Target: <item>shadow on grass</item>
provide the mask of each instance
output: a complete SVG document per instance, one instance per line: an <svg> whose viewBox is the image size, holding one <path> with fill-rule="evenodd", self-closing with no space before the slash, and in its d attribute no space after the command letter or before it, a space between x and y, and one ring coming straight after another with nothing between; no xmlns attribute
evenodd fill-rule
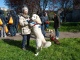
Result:
<svg viewBox="0 0 80 60"><path fill-rule="evenodd" d="M3 39L4 42L10 45L15 46L19 48L23 48L21 47L22 43L21 41L18 41L10 39ZM29 46L26 50L30 51L34 53L35 53L36 48L32 46ZM27 47L27 46L26 45L26 47Z"/></svg>

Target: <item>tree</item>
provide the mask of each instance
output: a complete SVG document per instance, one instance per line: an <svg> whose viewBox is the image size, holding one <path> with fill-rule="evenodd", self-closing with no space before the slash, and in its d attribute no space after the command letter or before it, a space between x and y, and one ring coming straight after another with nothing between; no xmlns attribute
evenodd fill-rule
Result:
<svg viewBox="0 0 80 60"><path fill-rule="evenodd" d="M73 8L76 9L80 9L80 0L73 0Z"/></svg>
<svg viewBox="0 0 80 60"><path fill-rule="evenodd" d="M41 11L43 7L43 9L44 11L47 5L48 1L49 0L5 0L6 5L11 9L17 10L19 13L21 10L21 9L24 5L28 6L30 13L32 13L34 11Z"/></svg>
<svg viewBox="0 0 80 60"><path fill-rule="evenodd" d="M63 21L65 22L66 20L66 16L68 12L70 9L71 8L72 8L73 3L72 2L74 1L70 0L62 0L60 1L61 9L62 7L64 11L63 15L64 13L64 17Z"/></svg>
<svg viewBox="0 0 80 60"><path fill-rule="evenodd" d="M20 13L19 9L20 10L23 4L23 1L21 0L5 0L6 5L10 8L9 9L19 10L17 12L19 11Z"/></svg>
<svg viewBox="0 0 80 60"><path fill-rule="evenodd" d="M73 0L5 0L6 5L11 9L13 9L17 11L17 13L20 13L21 12L21 8L26 5L29 9L29 14L32 14L34 12L40 11L38 12L45 11L47 7L48 10L52 10L53 12L54 9L58 9L63 8L64 10L64 15L66 19L66 15L69 10L72 9L73 4ZM66 20L65 18L64 21Z"/></svg>
<svg viewBox="0 0 80 60"><path fill-rule="evenodd" d="M54 0L51 2L56 3L57 3L59 7L59 12L62 8L64 11L63 15L64 17L63 21L66 21L66 16L69 10L70 11L73 7L73 0L55 0L57 1Z"/></svg>
<svg viewBox="0 0 80 60"><path fill-rule="evenodd" d="M40 3L41 8L42 6L42 10L45 10L48 4L48 0L41 0Z"/></svg>

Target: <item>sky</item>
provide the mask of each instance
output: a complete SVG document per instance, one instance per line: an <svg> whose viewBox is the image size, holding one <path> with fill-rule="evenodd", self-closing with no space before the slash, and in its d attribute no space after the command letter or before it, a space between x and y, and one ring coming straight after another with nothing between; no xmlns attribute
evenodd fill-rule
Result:
<svg viewBox="0 0 80 60"><path fill-rule="evenodd" d="M8 8L5 4L4 0L0 0L0 7L3 7Z"/></svg>

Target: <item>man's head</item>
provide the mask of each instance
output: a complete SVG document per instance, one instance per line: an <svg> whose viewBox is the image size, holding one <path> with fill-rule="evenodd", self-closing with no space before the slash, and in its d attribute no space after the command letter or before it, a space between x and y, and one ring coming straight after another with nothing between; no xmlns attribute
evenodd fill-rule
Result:
<svg viewBox="0 0 80 60"><path fill-rule="evenodd" d="M28 8L27 7L23 7L22 10L22 11L24 14L28 14Z"/></svg>
<svg viewBox="0 0 80 60"><path fill-rule="evenodd" d="M58 16L56 15L58 14L54 13L54 17Z"/></svg>

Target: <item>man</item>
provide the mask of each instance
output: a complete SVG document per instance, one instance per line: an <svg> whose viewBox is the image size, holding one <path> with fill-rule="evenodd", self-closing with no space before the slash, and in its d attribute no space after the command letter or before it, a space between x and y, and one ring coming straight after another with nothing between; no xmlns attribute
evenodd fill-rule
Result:
<svg viewBox="0 0 80 60"><path fill-rule="evenodd" d="M56 39L59 39L59 30L58 30L60 26L60 20L58 18L57 14L54 14L54 26Z"/></svg>
<svg viewBox="0 0 80 60"><path fill-rule="evenodd" d="M30 37L31 29L30 31L29 24L29 19L30 21L28 13L28 8L27 7L23 7L22 10L22 12L19 17L19 22L21 27L21 31L22 37L23 38L22 41L22 49L25 50L26 50L26 39L27 41L27 47L29 47Z"/></svg>
<svg viewBox="0 0 80 60"><path fill-rule="evenodd" d="M4 28L6 24L6 22L5 24L6 19L4 15L4 13L1 9L0 12L0 19L2 23L2 25L0 25L0 36L2 37L6 37L6 33Z"/></svg>
<svg viewBox="0 0 80 60"><path fill-rule="evenodd" d="M8 20L7 24L8 22L9 31L11 35L11 36L15 36L17 32L18 24L19 19L18 18L16 12L14 10L10 10L10 12L8 16ZM12 16L13 23L11 24L9 24L9 21Z"/></svg>
<svg viewBox="0 0 80 60"><path fill-rule="evenodd" d="M41 12L43 13L39 13L41 14L39 15L42 23L41 26L42 33L44 36L45 37L46 37L45 26L45 20L46 22L45 17L45 12Z"/></svg>
<svg viewBox="0 0 80 60"><path fill-rule="evenodd" d="M59 9L58 12L58 18L60 21L60 23L62 23L63 17L63 9Z"/></svg>

